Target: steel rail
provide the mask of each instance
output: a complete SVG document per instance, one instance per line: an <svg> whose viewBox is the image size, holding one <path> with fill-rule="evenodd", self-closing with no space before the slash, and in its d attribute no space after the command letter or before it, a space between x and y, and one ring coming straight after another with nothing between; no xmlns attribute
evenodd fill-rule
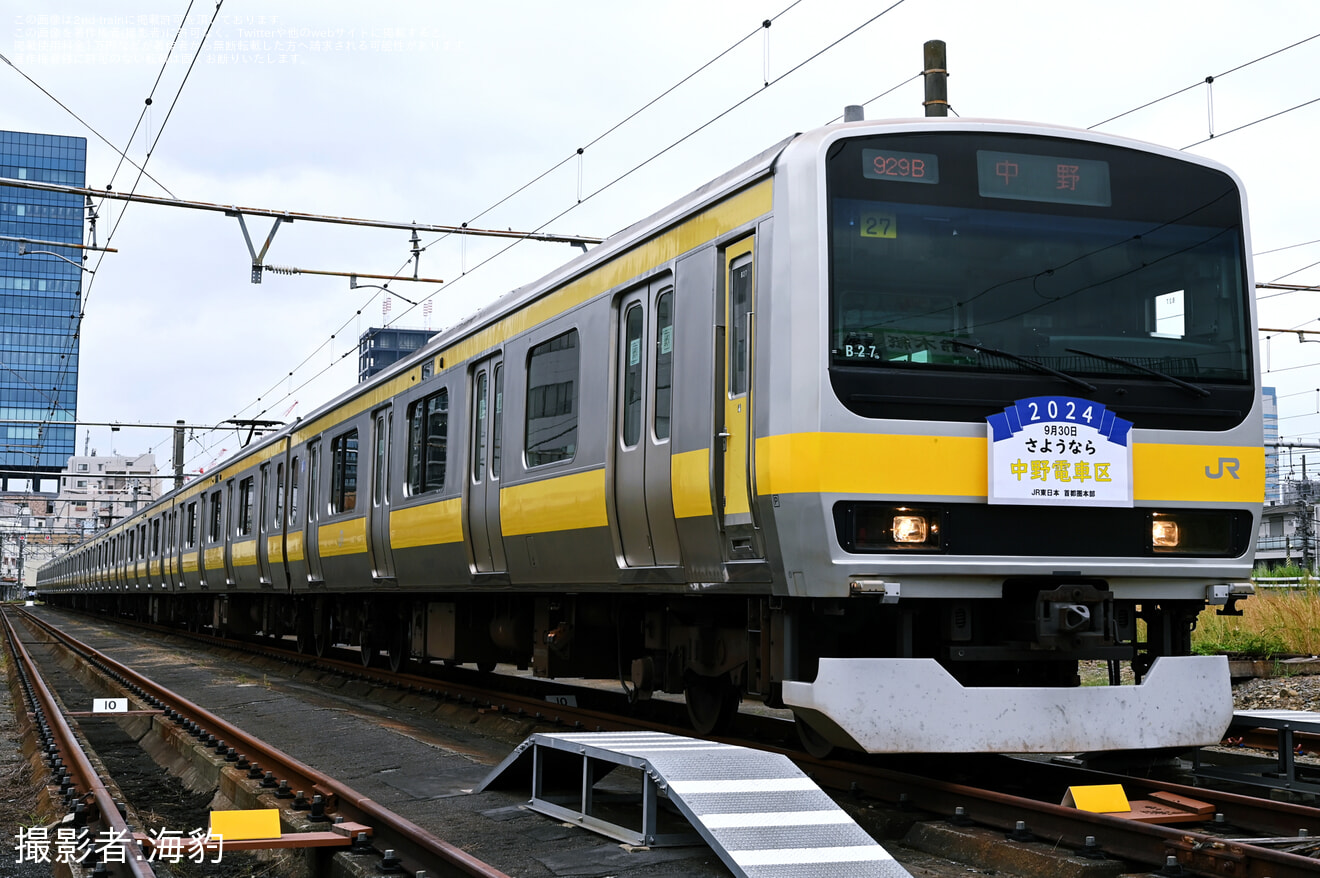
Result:
<svg viewBox="0 0 1320 878"><path fill-rule="evenodd" d="M62 757L69 766L74 782L91 795L97 810L96 818L108 827L119 841L124 853L122 863L135 878L155 878L155 872L147 862L141 847L133 838L132 832L113 797L98 774L67 721L52 692L46 684L30 654L18 636L7 611L0 613L7 638L24 671L28 674L31 684L53 734Z"/></svg>
<svg viewBox="0 0 1320 878"><path fill-rule="evenodd" d="M1066 785L1122 784L1129 798L1134 799L1149 796L1155 792L1163 792L1211 804L1234 825L1267 835L1283 835L1304 827L1315 833L1320 832L1320 811L1313 807L1203 787L1195 787L1161 780L1117 774L1092 769L1021 760L1015 761L1014 768L1018 777L1030 777L1036 772L1053 774L1057 778L1066 778Z"/></svg>
<svg viewBox="0 0 1320 878"><path fill-rule="evenodd" d="M842 759L819 760L793 749L725 737L720 740L786 755L824 786L837 790L853 790L896 802L903 793L914 807L935 814L953 815L957 806L969 808L976 823L1012 831L1018 819L1025 819L1034 832L1082 849L1086 835L1095 835L1109 853L1159 868L1169 856L1177 856L1183 867L1202 875L1230 875L1234 878L1298 878L1315 875L1320 866L1316 860L1263 847L1226 842L1207 832L1137 823L1009 794L966 786ZM476 705L506 713L538 713L547 722L615 730L643 729L688 735L692 732L659 722L616 716L593 710L539 701L532 696L482 691L465 684L414 675L392 673L346 660L302 655L272 646L195 634L187 635L213 644L309 663L364 679L449 695L454 692ZM1121 782L1138 797L1159 789L1217 804L1237 826L1282 826L1276 817L1263 812L1279 812L1320 836L1320 812L1313 808L1162 782L1091 772L1086 783ZM743 714L740 723L769 722L788 727L786 721Z"/></svg>
<svg viewBox="0 0 1320 878"><path fill-rule="evenodd" d="M1260 846L1226 842L1210 834L1189 829L1153 826L1035 800L875 767L846 759L816 760L796 750L725 737L728 742L786 755L823 785L833 789L872 792L873 783L893 802L906 791L912 804L931 813L952 815L959 804L972 809L976 822L1012 831L1018 819L1027 819L1032 829L1055 840L1067 839L1080 851L1087 835L1096 835L1111 853L1156 867L1164 866L1167 856L1177 856L1184 868L1202 874L1232 876L1236 878L1297 878L1314 875L1320 866L1317 860ZM555 715L552 720L621 730L642 729L689 735L689 731L659 722L619 717L588 709L536 702L533 696L484 692L476 699L474 688L457 683L363 667L346 659L315 658L316 666L337 669L350 675L386 683L465 691L469 697L504 713L534 709ZM1123 783L1137 797L1159 790L1214 803L1238 826L1282 830L1290 819L1294 828L1307 828L1320 836L1320 812L1314 808L1140 778L1118 778L1098 772L1084 772L1088 783ZM242 642L241 648L295 658L284 650ZM741 721L789 726L784 720L742 715ZM206 638L232 647L233 642Z"/></svg>
<svg viewBox="0 0 1320 878"><path fill-rule="evenodd" d="M240 753L260 755L262 766L284 776L291 788L313 790L325 797L327 811L336 810L348 820L373 826L378 843L396 850L400 860L414 870L426 867L428 862L437 860L463 874L485 878L511 878L507 874L434 835L350 787L311 767L131 669L32 614L25 615L85 657L169 706L180 715L220 736Z"/></svg>
<svg viewBox="0 0 1320 878"><path fill-rule="evenodd" d="M802 766L822 782L846 785L861 792L897 801L902 794L914 807L940 814L954 814L957 807L965 807L971 820L999 829L1014 830L1018 820L1025 820L1030 831L1045 841L1068 844L1081 851L1086 836L1095 836L1099 845L1109 854L1147 864L1163 865L1169 856L1176 856L1182 868L1198 874L1239 878L1313 878L1320 869L1320 861L1263 847L1228 841L1206 833L1184 828L1145 824L1017 796L878 768L840 767L821 761ZM1311 809L1313 822L1320 812Z"/></svg>

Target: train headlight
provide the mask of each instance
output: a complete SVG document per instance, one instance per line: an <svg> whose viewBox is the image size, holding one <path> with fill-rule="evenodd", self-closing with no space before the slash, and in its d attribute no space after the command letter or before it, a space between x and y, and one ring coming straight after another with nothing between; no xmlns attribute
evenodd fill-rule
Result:
<svg viewBox="0 0 1320 878"><path fill-rule="evenodd" d="M1152 544L1155 549L1176 549L1179 544L1180 533L1177 521L1171 519L1155 517L1152 522Z"/></svg>
<svg viewBox="0 0 1320 878"><path fill-rule="evenodd" d="M1150 541L1149 550L1154 554L1170 554L1212 557L1229 557L1241 550L1235 549L1233 514L1227 511L1207 510L1180 510L1176 512L1151 512L1150 517Z"/></svg>
<svg viewBox="0 0 1320 878"><path fill-rule="evenodd" d="M914 514L906 513L894 515L892 523L892 533L894 542L902 544L921 544L927 541L931 529L925 516Z"/></svg>
<svg viewBox="0 0 1320 878"><path fill-rule="evenodd" d="M926 507L896 506L880 504L854 504L845 502L837 504L834 511L841 545L849 552L943 552L943 513L941 509Z"/></svg>

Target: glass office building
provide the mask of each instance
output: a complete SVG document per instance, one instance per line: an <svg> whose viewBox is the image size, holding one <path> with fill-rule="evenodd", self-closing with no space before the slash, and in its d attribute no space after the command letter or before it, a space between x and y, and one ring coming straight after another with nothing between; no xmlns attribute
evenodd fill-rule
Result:
<svg viewBox="0 0 1320 878"><path fill-rule="evenodd" d="M83 244L84 199L80 196L0 185L0 483L0 489L12 489L16 480L33 480L33 490L64 468L75 450L78 362L78 334L82 279L81 250L59 244ZM0 177L81 187L85 185L86 138L0 131Z"/></svg>
<svg viewBox="0 0 1320 878"><path fill-rule="evenodd" d="M437 331L426 329L371 328L361 334L359 341L359 381L363 381L418 351Z"/></svg>

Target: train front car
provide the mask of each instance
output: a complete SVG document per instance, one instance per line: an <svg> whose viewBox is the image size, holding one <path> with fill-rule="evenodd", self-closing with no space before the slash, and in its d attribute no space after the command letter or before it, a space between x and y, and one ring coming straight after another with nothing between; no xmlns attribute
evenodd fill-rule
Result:
<svg viewBox="0 0 1320 878"><path fill-rule="evenodd" d="M1265 480L1248 240L1241 183L1228 171L1199 157L1084 132L958 121L839 125L797 138L777 164L772 287L758 304L761 432L756 445L756 478L786 574L783 701L797 713L808 741L878 752L1044 752L1185 747L1217 742L1232 716L1226 659L1191 655L1190 634L1207 603L1227 607L1251 590L1248 579ZM1081 686L1081 662L1100 662L1110 685Z"/></svg>

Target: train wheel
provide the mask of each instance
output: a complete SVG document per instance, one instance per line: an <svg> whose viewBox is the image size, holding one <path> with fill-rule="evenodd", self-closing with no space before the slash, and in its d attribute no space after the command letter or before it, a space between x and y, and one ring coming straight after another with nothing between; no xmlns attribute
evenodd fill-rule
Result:
<svg viewBox="0 0 1320 878"><path fill-rule="evenodd" d="M332 640L332 618L324 597L317 597L314 602L311 618L313 650L316 657L324 657L329 650Z"/></svg>
<svg viewBox="0 0 1320 878"><path fill-rule="evenodd" d="M815 758L822 759L828 758L833 753L835 746L812 727L799 715L795 713L794 720L799 739L807 753Z"/></svg>
<svg viewBox="0 0 1320 878"><path fill-rule="evenodd" d="M408 660L410 648L410 635L406 627L401 622L392 627L389 637L389 642L386 648L389 668L394 673L398 673Z"/></svg>
<svg viewBox="0 0 1320 878"><path fill-rule="evenodd" d="M369 627L364 627L359 634L359 645L361 652L361 662L364 668L369 667L378 662L378 649Z"/></svg>
<svg viewBox="0 0 1320 878"><path fill-rule="evenodd" d="M695 731L701 735L722 734L728 730L737 714L740 694L729 676L725 674L712 677L708 676L692 675L688 677L685 692L685 697L689 718Z"/></svg>
<svg viewBox="0 0 1320 878"><path fill-rule="evenodd" d="M487 660L485 661L478 661L476 664L476 669L481 673L489 673L493 671L498 663L492 660Z"/></svg>
<svg viewBox="0 0 1320 878"><path fill-rule="evenodd" d="M304 605L299 607L295 620L295 627L296 647L299 654L308 654L313 648L313 629L310 609Z"/></svg>

